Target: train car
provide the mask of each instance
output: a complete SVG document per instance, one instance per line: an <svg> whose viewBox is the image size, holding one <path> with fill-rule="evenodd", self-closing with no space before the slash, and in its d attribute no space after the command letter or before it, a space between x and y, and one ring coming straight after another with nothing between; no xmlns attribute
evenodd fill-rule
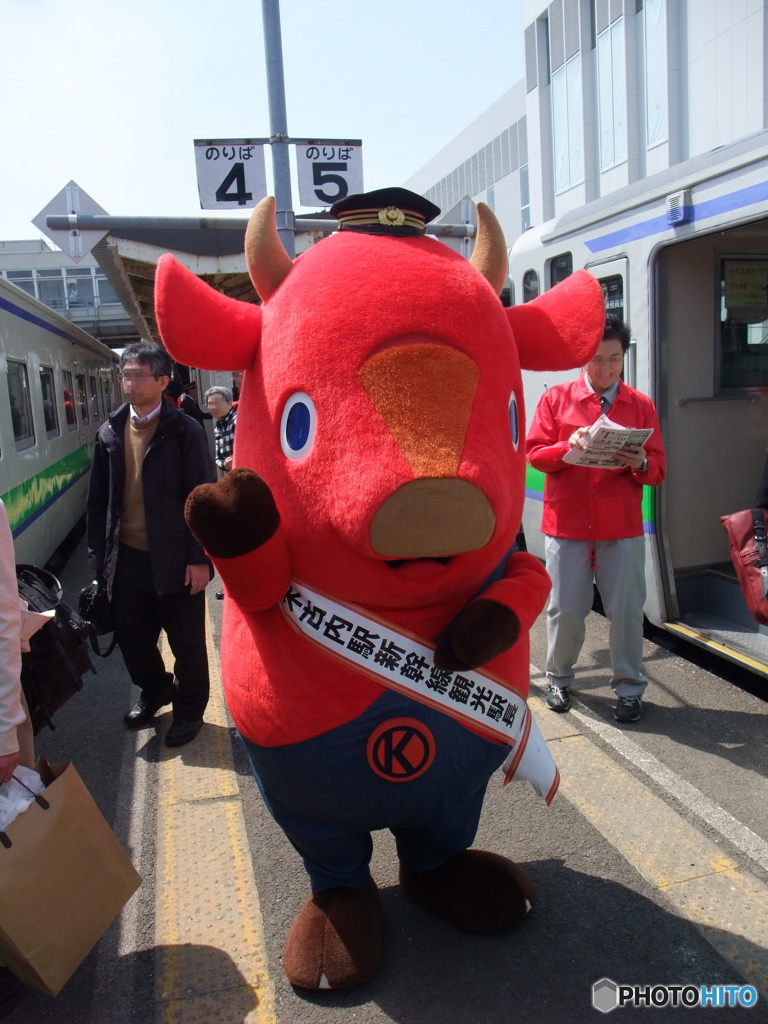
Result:
<svg viewBox="0 0 768 1024"><path fill-rule="evenodd" d="M117 354L10 282L0 278L0 365L7 385L0 384L0 494L7 509L14 539L17 562L45 565L84 515L90 464L96 431L110 411L121 402Z"/></svg>
<svg viewBox="0 0 768 1024"><path fill-rule="evenodd" d="M527 301L579 268L586 268L601 281L607 306L630 323L633 341L625 363L624 380L655 400L668 458L667 481L656 489L646 488L644 507L648 595L644 613L650 622L744 665L763 676L768 675L768 630L756 623L746 608L730 559L721 516L751 506L768 446L768 131L759 133L626 187L523 234L509 252L509 272L515 302ZM544 476L528 467L524 530L528 549L543 558L543 540L540 532ZM528 420L544 390L571 375L524 374Z"/></svg>

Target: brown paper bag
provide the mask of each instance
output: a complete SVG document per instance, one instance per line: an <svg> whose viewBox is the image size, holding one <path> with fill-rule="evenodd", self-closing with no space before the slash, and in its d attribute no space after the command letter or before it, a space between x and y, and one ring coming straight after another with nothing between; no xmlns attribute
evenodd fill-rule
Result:
<svg viewBox="0 0 768 1024"><path fill-rule="evenodd" d="M35 801L0 834L0 958L24 984L56 996L140 884L142 880L70 762L52 766L42 757L35 766L47 787L41 795L45 808Z"/></svg>

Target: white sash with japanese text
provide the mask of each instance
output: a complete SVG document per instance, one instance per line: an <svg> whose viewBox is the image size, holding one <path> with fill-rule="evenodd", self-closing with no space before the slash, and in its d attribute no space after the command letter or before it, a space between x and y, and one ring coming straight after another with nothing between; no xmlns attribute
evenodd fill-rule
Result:
<svg viewBox="0 0 768 1024"><path fill-rule="evenodd" d="M531 781L538 793L550 803L559 783L559 774L524 698L504 681L482 670L464 670L453 672L437 668L434 663L434 644L355 606L330 597L294 579L280 607L290 625L314 644L379 682L483 732L493 739L502 741L513 748L503 767L506 783L513 778Z"/></svg>

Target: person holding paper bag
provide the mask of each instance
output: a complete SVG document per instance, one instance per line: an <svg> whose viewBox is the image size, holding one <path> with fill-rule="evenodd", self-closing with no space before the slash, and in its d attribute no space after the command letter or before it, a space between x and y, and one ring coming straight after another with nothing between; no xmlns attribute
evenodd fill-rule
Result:
<svg viewBox="0 0 768 1024"><path fill-rule="evenodd" d="M593 601L593 579L597 584L610 625L609 647L613 672L611 683L618 700L613 716L618 723L636 722L642 716L642 696L648 683L642 671L642 629L645 594L645 548L642 509L643 486L655 486L665 479L666 462L656 410L650 398L625 384L620 378L630 339L629 329L618 317L607 315L602 343L578 380L546 389L534 414L527 441L528 462L546 475L542 531L545 535L546 566L553 582L547 616L548 649L546 671L549 688L547 703L551 711L564 712L570 708L569 691L585 635L585 622ZM586 448L585 436L604 413L618 426L653 430L644 445L615 452L616 468L594 468L565 461L567 454Z"/></svg>

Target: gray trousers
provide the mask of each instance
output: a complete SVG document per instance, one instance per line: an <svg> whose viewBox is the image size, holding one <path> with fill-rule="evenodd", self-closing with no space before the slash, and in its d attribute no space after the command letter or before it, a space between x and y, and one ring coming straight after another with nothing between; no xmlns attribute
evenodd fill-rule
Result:
<svg viewBox="0 0 768 1024"><path fill-rule="evenodd" d="M611 685L618 696L642 695L648 683L642 672L642 644L643 610L646 589L644 572L645 542L643 536L595 543L596 555L594 569L590 557L590 542L546 536L545 541L546 568L553 582L547 614L548 647L546 669L547 681L566 688L573 682L574 669L585 638L585 622L593 604L593 579L597 585L609 623L609 650L613 673Z"/></svg>

